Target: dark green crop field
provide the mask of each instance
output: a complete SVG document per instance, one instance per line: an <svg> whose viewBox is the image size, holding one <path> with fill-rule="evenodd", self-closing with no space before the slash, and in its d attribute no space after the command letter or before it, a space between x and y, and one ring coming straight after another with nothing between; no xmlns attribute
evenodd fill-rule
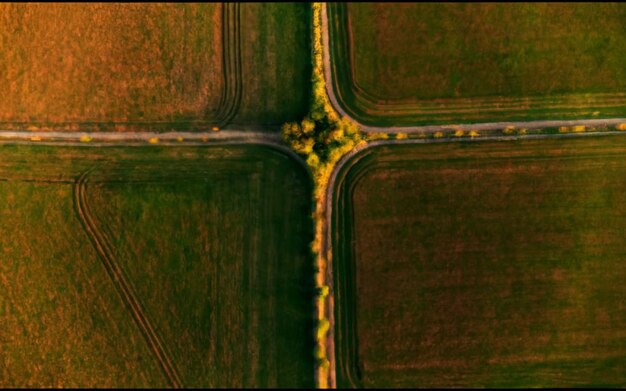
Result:
<svg viewBox="0 0 626 391"><path fill-rule="evenodd" d="M565 119L620 116L626 115L626 69L623 64L626 42L623 22L626 17L626 6L617 3L599 4L586 3L530 4L463 3L423 4L356 3L352 4L328 4L331 55L334 89L340 103L349 114L364 124L391 126L446 123L494 122L508 120Z"/></svg>
<svg viewBox="0 0 626 391"><path fill-rule="evenodd" d="M279 125L286 121L299 119L307 111L310 71L309 28L310 4L111 4L94 3L90 4L0 4L0 126L6 130L96 130L119 131L144 130L208 130L230 124L252 126Z"/></svg>
<svg viewBox="0 0 626 391"><path fill-rule="evenodd" d="M245 70L242 74L243 92L241 106L232 124L281 125L287 121L299 120L307 113L309 103L311 70L310 59L310 22L311 5L304 3L245 3L240 5L241 9L242 41L241 48L243 65Z"/></svg>
<svg viewBox="0 0 626 391"><path fill-rule="evenodd" d="M62 147L0 145L0 368L0 386L25 387L169 387L313 387L313 281L308 245L312 238L310 218L310 183L303 167L283 153L264 146L191 147Z"/></svg>
<svg viewBox="0 0 626 391"><path fill-rule="evenodd" d="M338 386L393 387L453 387L626 386L626 273L624 233L626 229L626 137L608 137L391 146L371 148L343 169L336 190L333 227L334 243L337 374Z"/></svg>

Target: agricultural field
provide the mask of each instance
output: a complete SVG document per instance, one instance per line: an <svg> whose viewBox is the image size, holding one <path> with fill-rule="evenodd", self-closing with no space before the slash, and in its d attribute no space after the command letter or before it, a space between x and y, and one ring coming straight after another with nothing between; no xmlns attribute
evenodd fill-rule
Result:
<svg viewBox="0 0 626 391"><path fill-rule="evenodd" d="M277 127L286 121L298 119L306 113L308 105L310 69L309 30L310 4L109 4L0 4L0 126L5 130L123 131L144 130L208 130L233 123L240 128Z"/></svg>
<svg viewBox="0 0 626 391"><path fill-rule="evenodd" d="M557 387L626 385L626 244L626 66L626 6L616 3L436 3L0 3L0 387L183 388Z"/></svg>
<svg viewBox="0 0 626 391"><path fill-rule="evenodd" d="M335 190L333 228L337 387L512 387L623 386L626 382L626 302L626 274L624 234L626 230L626 138L618 136L580 138L377 146L360 153L342 169Z"/></svg>
<svg viewBox="0 0 626 391"><path fill-rule="evenodd" d="M617 3L603 4L583 3L533 4L476 4L466 3L426 4L406 3L394 4L379 3L327 3L330 38L329 46L333 80L333 90L341 107L351 116L363 124L373 126L405 126L433 124L619 117L626 115L626 70L623 65L623 54L626 50L623 21L626 17L626 6Z"/></svg>
<svg viewBox="0 0 626 391"><path fill-rule="evenodd" d="M244 70L242 74L243 94L239 111L233 121L233 125L281 125L285 122L301 119L307 112L309 106L311 69L310 48L310 4L302 3L241 3L242 42L241 47Z"/></svg>
<svg viewBox="0 0 626 391"><path fill-rule="evenodd" d="M93 147L0 145L0 349L0 387L314 387L312 269L308 246L312 237L309 181L302 166L282 152L265 146L160 147Z"/></svg>

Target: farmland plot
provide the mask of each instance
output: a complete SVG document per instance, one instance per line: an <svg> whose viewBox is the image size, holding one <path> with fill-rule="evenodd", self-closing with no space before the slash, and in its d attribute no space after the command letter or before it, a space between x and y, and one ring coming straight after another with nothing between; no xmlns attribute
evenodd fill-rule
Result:
<svg viewBox="0 0 626 391"><path fill-rule="evenodd" d="M312 387L314 368L311 353L313 342L311 263L307 251L311 238L308 200L311 187L299 164L273 149L257 146L124 148L1 146L0 195L2 202L0 272L0 386L65 386Z"/></svg>
<svg viewBox="0 0 626 391"><path fill-rule="evenodd" d="M236 125L256 126L273 125L299 118L307 109L308 89L303 87L309 79L308 18L309 6L305 4L94 4L1 4L0 10L0 126L9 130L95 130L122 131L145 130L207 130L228 125L236 118Z"/></svg>
<svg viewBox="0 0 626 391"><path fill-rule="evenodd" d="M365 124L375 126L403 126L429 124L619 117L626 113L626 71L623 66L623 54L626 49L623 21L626 16L626 6L619 4L566 3L552 4L537 3L527 4L422 4L357 3L351 4L328 4L331 62L335 95L346 113Z"/></svg>
<svg viewBox="0 0 626 391"><path fill-rule="evenodd" d="M233 120L233 124L280 125L287 121L300 120L307 112L309 103L311 70L310 65L310 4L300 3L241 3L241 19L242 31L241 56L244 69L242 75L243 93L241 106L237 115Z"/></svg>
<svg viewBox="0 0 626 391"><path fill-rule="evenodd" d="M415 387L485 386L489 387L584 386L625 386L626 357L626 288L623 283L626 278L624 233L626 229L626 137L613 136L582 139L437 144L376 147L363 153L344 168L337 183L333 222L337 372L338 386Z"/></svg>

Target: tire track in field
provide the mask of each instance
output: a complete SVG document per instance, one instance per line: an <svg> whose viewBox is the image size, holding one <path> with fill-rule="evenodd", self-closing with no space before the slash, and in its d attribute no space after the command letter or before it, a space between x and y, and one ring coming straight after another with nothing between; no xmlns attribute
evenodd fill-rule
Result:
<svg viewBox="0 0 626 391"><path fill-rule="evenodd" d="M85 231L89 237L117 291L130 311L141 332L159 363L170 385L175 388L183 388L179 374L166 351L162 342L147 318L135 294L114 258L107 242L92 218L86 199L85 192L87 179L93 168L82 173L73 184L73 200L75 209Z"/></svg>
<svg viewBox="0 0 626 391"><path fill-rule="evenodd" d="M222 71L223 75L224 85L217 111L216 121L219 127L223 127L229 123L238 111L240 105L242 94L242 88L240 34L240 7L239 3L226 3L222 5L222 49L223 67Z"/></svg>
<svg viewBox="0 0 626 391"><path fill-rule="evenodd" d="M331 325L327 342L327 347L332 370L329 375L329 384L331 388L343 387L362 388L362 372L359 365L357 325L354 288L355 264L344 261L348 258L345 253L348 249L349 237L342 247L340 242L336 250L333 246L336 235L344 235L343 227L351 222L346 213L332 213L336 201L338 209L342 210L347 208L344 199L341 195L345 191L352 192L354 188L344 189L345 178L350 168L367 155L367 150L377 142L373 142L361 147L357 147L342 157L333 170L324 196L323 205L325 217L325 224L322 245L323 252L332 254L328 259L326 282L332 292L328 305L328 317ZM343 384L337 385L337 370L348 385ZM337 231L332 230L336 225Z"/></svg>

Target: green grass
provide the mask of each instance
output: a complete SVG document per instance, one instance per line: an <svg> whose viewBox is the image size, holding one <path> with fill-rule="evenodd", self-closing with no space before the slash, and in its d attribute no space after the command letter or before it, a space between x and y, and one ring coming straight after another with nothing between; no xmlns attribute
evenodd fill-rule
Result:
<svg viewBox="0 0 626 391"><path fill-rule="evenodd" d="M623 233L626 229L626 184L623 173L626 168L626 137L609 136L585 139L458 143L377 147L367 151L342 170L335 200L334 243L337 374L338 386L393 387L450 387L625 386L626 310L623 299L626 294Z"/></svg>
<svg viewBox="0 0 626 391"><path fill-rule="evenodd" d="M0 380L2 387L113 387L117 386L166 387L167 384L150 352L103 270L97 256L74 214L72 203L72 185L68 184L51 184L8 181L0 183L0 283Z"/></svg>
<svg viewBox="0 0 626 391"><path fill-rule="evenodd" d="M48 386L167 387L169 382L121 290L121 283L110 278L101 254L91 243L103 243L155 334L185 387L313 387L314 371L313 352L313 280L308 246L312 235L310 225L310 184L301 165L279 152L262 146L194 147L62 147L0 146L0 199L2 203L0 225L0 288L4 293L0 298L0 386ZM76 178L88 169L83 202L78 207L75 202ZM95 227L95 234L85 232L78 210L86 210Z"/></svg>
<svg viewBox="0 0 626 391"><path fill-rule="evenodd" d="M355 118L368 125L398 126L402 125L515 120L561 119L624 116L624 91L626 79L622 53L626 50L623 29L626 7L620 4L397 4L371 3L367 4L329 5L331 41L335 89L341 104Z"/></svg>

